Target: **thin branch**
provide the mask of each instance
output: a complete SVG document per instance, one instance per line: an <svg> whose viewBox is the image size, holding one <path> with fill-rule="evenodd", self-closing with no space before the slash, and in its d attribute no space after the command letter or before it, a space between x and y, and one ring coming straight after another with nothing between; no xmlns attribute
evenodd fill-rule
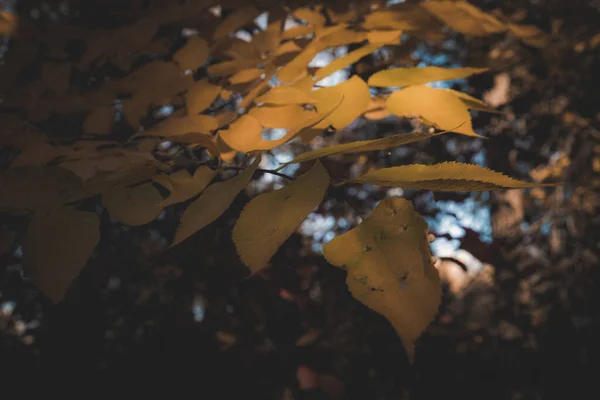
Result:
<svg viewBox="0 0 600 400"><path fill-rule="evenodd" d="M291 176L271 170L265 169L258 169L255 171L263 173L267 173L281 177L293 181L295 178ZM225 166L220 168L223 170L234 170L239 171L247 169L245 168L247 167L235 166Z"/></svg>

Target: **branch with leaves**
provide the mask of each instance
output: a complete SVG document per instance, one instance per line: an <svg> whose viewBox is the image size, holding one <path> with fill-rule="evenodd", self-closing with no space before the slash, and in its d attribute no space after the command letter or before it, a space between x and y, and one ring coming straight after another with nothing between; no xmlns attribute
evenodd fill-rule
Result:
<svg viewBox="0 0 600 400"><path fill-rule="evenodd" d="M3 128L0 143L21 150L8 169L0 172L0 211L32 213L26 240L24 264L27 276L54 301L60 300L99 242L99 222L96 213L77 209L78 201L97 195L112 219L129 226L145 225L159 216L166 207L189 201L170 246L174 247L219 218L258 172L274 174L290 181L284 188L256 196L247 204L233 228L232 237L240 257L254 275L260 272L279 248L323 199L332 179L319 160L336 155L383 150L450 133L480 137L472 128L470 110L496 112L487 103L461 92L430 87L429 82L457 79L485 72L484 68L392 67L374 73L366 80L356 75L332 87L319 84L335 72L353 66L370 54L379 54L404 43L406 36L419 39L441 32L445 25L468 36L508 33L533 46L543 46L549 38L534 27L513 25L464 2L434 1L377 8L363 1L343 11L323 5L284 10L275 4L262 9L244 5L222 19L209 12L201 0L173 4L173 13L150 13L132 24L106 32L63 29L50 46L38 46L38 51L64 51L72 37L84 37L86 45L81 57L58 60L45 53L34 59L18 56L18 34L4 64L13 68L0 76L5 90L2 108L21 111L26 120L7 114L0 115ZM414 342L436 314L441 295L439 278L431 261L426 224L406 200L394 198L383 200L359 226L323 247L327 261L348 271L347 283L354 297L389 319L412 357ZM430 165L406 165L374 170L353 178L343 178L334 185L364 184L443 191L482 191L543 186L514 179L476 165L453 163ZM427 133L396 134L379 139L346 143L303 153L274 171L260 168L261 154L293 141L308 143L326 131L340 131L359 118L375 120L391 116L416 119L433 128ZM53 116L84 115L80 137L62 145L38 127ZM181 25L192 22L212 30L186 36L185 43L173 53L170 41L156 34L163 24ZM164 140L183 144L193 170L173 168L173 159L158 160L153 150ZM320 52L354 44L358 48L318 69L309 64ZM23 84L10 71L22 69L44 58L36 78ZM311 162L308 172L294 178L279 172L286 165ZM120 69L118 76L95 77L102 65ZM100 82L91 86L70 78L76 73L85 74ZM280 139L264 139L264 131L277 128L286 130ZM235 176L213 183L220 171L239 170ZM249 166L231 164L240 154L254 160ZM214 165L194 158L199 150L207 152ZM267 11L266 23L258 29L254 19ZM156 119L149 116L169 104L170 111ZM1 33L10 32L4 16ZM155 185L160 185L168 194L165 198ZM38 39L53 40L39 32ZM295 19L295 27L285 23ZM186 16L181 22L174 15Z"/></svg>

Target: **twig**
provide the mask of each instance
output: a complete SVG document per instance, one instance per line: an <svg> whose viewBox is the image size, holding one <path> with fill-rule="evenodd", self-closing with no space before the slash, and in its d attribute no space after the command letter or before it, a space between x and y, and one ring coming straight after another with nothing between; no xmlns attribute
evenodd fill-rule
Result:
<svg viewBox="0 0 600 400"><path fill-rule="evenodd" d="M274 175L293 181L295 178L291 176L271 170L265 169L256 169L257 172L273 174ZM223 170L234 170L239 171L247 169L245 168L247 167L235 166L225 166L220 168Z"/></svg>

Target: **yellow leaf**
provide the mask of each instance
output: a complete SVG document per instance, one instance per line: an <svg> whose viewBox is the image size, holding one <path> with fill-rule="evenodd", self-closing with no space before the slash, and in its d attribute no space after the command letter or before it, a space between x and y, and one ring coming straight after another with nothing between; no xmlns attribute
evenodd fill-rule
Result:
<svg viewBox="0 0 600 400"><path fill-rule="evenodd" d="M134 136L153 136L170 137L182 135L190 133L210 133L218 128L219 125L216 117L205 115L191 115L193 116L177 117L171 117L164 121L158 124L149 131L142 131Z"/></svg>
<svg viewBox="0 0 600 400"><path fill-rule="evenodd" d="M83 183L77 175L70 171L60 167L30 166L22 166L0 171L0 187L2 191L0 198L0 210L21 210L44 211L54 210L63 204L82 198L83 192Z"/></svg>
<svg viewBox="0 0 600 400"><path fill-rule="evenodd" d="M457 32L464 34L476 36L485 36L497 33L504 32L506 29L505 25L495 17L466 2L444 1L428 1L420 4L425 9Z"/></svg>
<svg viewBox="0 0 600 400"><path fill-rule="evenodd" d="M405 134L398 134L379 139L353 142L344 144L330 146L304 153L296 157L292 160L282 165L279 169L291 164L304 162L324 157L340 154L349 154L362 152L382 150L426 139L446 133L447 132L429 133L414 132Z"/></svg>
<svg viewBox="0 0 600 400"><path fill-rule="evenodd" d="M188 200L202 192L208 185L216 175L216 171L205 166L201 166L195 171L193 176L185 169L180 170L170 175L157 175L153 180L159 183L170 191L170 196L159 204L164 207L174 204L180 203Z"/></svg>
<svg viewBox="0 0 600 400"><path fill-rule="evenodd" d="M281 41L282 21L280 20L269 24L266 30L261 31L254 36L252 42L263 56L266 56L272 53L279 45Z"/></svg>
<svg viewBox="0 0 600 400"><path fill-rule="evenodd" d="M320 39L321 43L326 47L333 47L342 46L354 43L358 43L363 42L366 38L366 33L361 31L357 31L349 29L344 29L336 31L330 33L325 37Z"/></svg>
<svg viewBox="0 0 600 400"><path fill-rule="evenodd" d="M312 60L323 48L315 42L313 42L304 49L292 60L285 65L281 67L277 74L277 78L283 83L292 83L303 77L306 73L306 67Z"/></svg>
<svg viewBox="0 0 600 400"><path fill-rule="evenodd" d="M312 25L322 26L326 23L326 19L320 12L306 8L301 8L303 9L298 9L293 13L294 17L298 19L303 20Z"/></svg>
<svg viewBox="0 0 600 400"><path fill-rule="evenodd" d="M368 44L343 56L335 59L330 63L324 67L317 70L314 76L314 81L319 81L324 78L341 69L345 68L350 65L355 63L364 57L370 54L382 46L382 44Z"/></svg>
<svg viewBox="0 0 600 400"><path fill-rule="evenodd" d="M324 167L317 161L310 170L282 189L261 194L253 199L246 205L234 227L232 234L237 251L243 261L250 269L253 274L259 272L267 263L281 245L290 237L305 218L311 212L320 204L329 184L329 177Z"/></svg>
<svg viewBox="0 0 600 400"><path fill-rule="evenodd" d="M328 262L347 271L346 283L353 297L371 309L384 316L391 324L401 339L411 363L414 357L414 343L436 316L440 305L442 294L438 272L432 264L429 244L427 239L428 227L423 218L416 212L409 201L399 198L387 198L379 203L369 216L362 223L352 230L335 238L329 243L323 246L323 253Z"/></svg>
<svg viewBox="0 0 600 400"><path fill-rule="evenodd" d="M357 178L345 181L349 183L359 183L439 191L482 191L549 186L556 186L552 184L539 184L520 181L486 168L472 164L452 162L446 162L429 166L416 164L386 168L367 173Z"/></svg>
<svg viewBox="0 0 600 400"><path fill-rule="evenodd" d="M195 70L203 65L207 61L209 54L209 48L208 44L205 40L195 36L191 36L183 47L176 52L173 56L173 60L184 70Z"/></svg>
<svg viewBox="0 0 600 400"><path fill-rule="evenodd" d="M84 122L82 128L84 132L88 133L105 135L109 133L112 129L114 122L116 111L113 106L102 106L96 108L91 112L89 113Z"/></svg>
<svg viewBox="0 0 600 400"><path fill-rule="evenodd" d="M305 104L315 104L319 102L319 100L313 96L311 92L303 90L299 88L291 86L278 86L273 88L266 94L255 99L255 104L276 105Z"/></svg>
<svg viewBox="0 0 600 400"><path fill-rule="evenodd" d="M89 257L100 239L99 227L100 223L97 215L91 212L79 211L69 207L59 209L48 214L36 214L29 223L24 248L24 269L29 280L34 284L55 303L61 300L71 283L77 276L86 263Z"/></svg>
<svg viewBox="0 0 600 400"><path fill-rule="evenodd" d="M230 37L226 39L224 44L220 46L224 55L237 60L261 58L261 54L259 50L256 45L252 42L248 42L244 40L240 39L236 37Z"/></svg>
<svg viewBox="0 0 600 400"><path fill-rule="evenodd" d="M366 33L367 40L371 43L375 44L379 43L380 44L399 44L401 40L402 30L379 30L377 31L371 31Z"/></svg>
<svg viewBox="0 0 600 400"><path fill-rule="evenodd" d="M412 30L423 29L429 21L416 9L410 10L410 12L405 12L408 10L398 10L389 8L387 9L377 10L366 15L362 27L367 30L384 29L409 31Z"/></svg>
<svg viewBox="0 0 600 400"><path fill-rule="evenodd" d="M216 41L225 38L230 34L240 29L249 24L260 14L259 10L252 6L246 6L237 9L225 18L218 26L215 30L212 36L212 40Z"/></svg>
<svg viewBox="0 0 600 400"><path fill-rule="evenodd" d="M404 89L396 91L389 96L386 102L386 107L394 114L401 117L410 118L420 118L426 123L436 127L442 130L446 130L471 136L479 136L473 130L471 123L471 118L467 107L464 102L451 93L442 89L436 89L426 86L410 86Z"/></svg>
<svg viewBox="0 0 600 400"><path fill-rule="evenodd" d="M443 68L432 66L431 67L413 68L394 68L377 72L370 77L368 81L369 86L386 87L406 86L421 85L430 82L459 79L487 71L487 68L472 68L468 67L460 68Z"/></svg>
<svg viewBox="0 0 600 400"><path fill-rule="evenodd" d="M195 115L207 109L214 102L221 92L222 88L219 86L211 84L207 79L203 79L196 82L188 91L185 97L186 99L187 111L188 115Z"/></svg>
<svg viewBox="0 0 600 400"><path fill-rule="evenodd" d="M230 84L237 84L246 83L258 78L260 78L264 71L263 69L255 68L250 68L252 69L247 69L240 71L233 75L229 79Z"/></svg>
<svg viewBox="0 0 600 400"><path fill-rule="evenodd" d="M234 177L222 182L215 183L207 188L199 197L187 207L182 217L173 241L170 247L175 246L206 226L213 222L223 214L231 204L237 195L247 186L260 163L260 155L254 161L248 168Z"/></svg>
<svg viewBox="0 0 600 400"><path fill-rule="evenodd" d="M232 149L242 152L249 152L255 149L255 146L262 141L262 128L260 123L254 116L247 114L242 116L231 124L228 129L219 131L220 138Z"/></svg>
<svg viewBox="0 0 600 400"><path fill-rule="evenodd" d="M107 190L102 194L102 202L111 217L121 223L131 226L138 226L146 224L154 220L161 213L163 208L160 204L164 200L159 192L150 184L143 184L132 188L124 187L114 187Z"/></svg>

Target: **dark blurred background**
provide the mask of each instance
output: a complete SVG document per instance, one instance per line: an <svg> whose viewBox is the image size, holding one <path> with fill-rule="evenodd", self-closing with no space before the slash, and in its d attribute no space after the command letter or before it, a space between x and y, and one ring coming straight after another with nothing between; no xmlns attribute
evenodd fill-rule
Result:
<svg viewBox="0 0 600 400"><path fill-rule="evenodd" d="M596 399L600 328L600 222L598 217L600 176L600 6L593 0L487 0L473 2L484 10L502 13L515 22L533 24L553 36L550 44L541 50L505 36L470 38L449 32L441 41L421 40L391 52L389 60L398 65L487 66L491 71L466 80L440 83L484 99L502 113L473 113L473 126L487 141L450 134L396 149L328 161L328 167L362 171L370 165L387 166L419 162L459 161L477 163L525 180L563 182L561 187L479 194L443 194L368 186L330 190L326 200L276 254L268 270L248 280L229 237L234 221L249 197L241 194L226 214L181 245L165 251L185 204L176 205L151 224L128 228L115 223L102 211L102 239L97 251L61 303L54 306L23 278L21 263L24 223L20 218L0 218L0 388L22 381L32 383L45 379L95 382L94 391L128 386L145 395L161 387L175 394L191 392L199 398L326 399ZM415 364L410 368L400 341L386 320L353 299L348 292L343 271L328 265L320 253L322 244L356 225L359 215L343 200L347 197L366 214L385 196L408 197L429 222L446 294L438 317L417 343ZM131 20L152 1L4 1L0 5L19 14L24 25L51 26L69 23L108 29ZM377 137L423 127L395 118L361 119L343 131L315 140L317 145ZM352 71L340 71L329 84L340 82L353 72L367 75L383 67L366 58ZM14 53L27 41L27 33L4 41L7 68ZM278 177L263 175L252 184L252 193L282 184ZM276 151L272 163L288 161L302 147L298 144ZM63 120L48 122L44 129L65 132L76 129ZM0 162L5 169L14 153L2 148Z"/></svg>

